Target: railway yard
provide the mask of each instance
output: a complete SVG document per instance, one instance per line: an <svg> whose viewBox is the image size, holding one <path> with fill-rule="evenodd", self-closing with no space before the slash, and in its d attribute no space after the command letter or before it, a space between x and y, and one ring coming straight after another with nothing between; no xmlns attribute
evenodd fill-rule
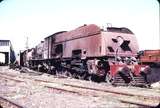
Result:
<svg viewBox="0 0 160 108"><path fill-rule="evenodd" d="M55 76L44 73L40 73L35 71L30 70L26 68L19 70L13 70L8 68L10 67L6 66L1 66L0 69L0 104L2 108L11 108L9 107L16 108L71 108L95 108L118 107L158 107L160 100L160 89L150 89L134 87L114 87L110 85L108 85L104 83L97 83L88 81L84 81L76 79L68 78L62 75L58 76Z"/></svg>
<svg viewBox="0 0 160 108"><path fill-rule="evenodd" d="M29 1L27 6L27 1L21 3L17 1L14 3L4 0L0 0L0 4L2 8L1 20L0 45L0 108L160 108L160 51L159 32L158 22L155 22L155 18L158 19L155 6L159 7L159 5L151 3L142 0L142 3L133 3L129 1L119 2L113 0L113 4L109 1L84 1L82 0L77 2L69 1L65 2L60 0L58 1L33 2Z"/></svg>
<svg viewBox="0 0 160 108"><path fill-rule="evenodd" d="M15 53L12 48L11 42L8 40L1 40L0 44L1 48L0 52L4 59L0 63L2 66L0 68L0 107L5 108L77 108L103 108L110 107L114 108L123 107L144 107L142 108L151 107L160 107L160 78L159 74L160 70L160 50L147 50L139 51L136 37L130 29L123 27L107 27L106 29L102 29L98 26L94 24L90 24L88 25L84 25L73 30L57 32L47 37L36 46L32 48L21 51L18 57L16 59Z"/></svg>

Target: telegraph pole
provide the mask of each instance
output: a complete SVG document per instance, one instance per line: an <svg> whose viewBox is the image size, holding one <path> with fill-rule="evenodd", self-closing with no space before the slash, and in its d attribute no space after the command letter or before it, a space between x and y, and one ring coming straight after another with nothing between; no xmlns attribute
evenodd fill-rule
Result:
<svg viewBox="0 0 160 108"><path fill-rule="evenodd" d="M27 56L26 59L26 64L24 65L29 66L29 64L28 59L29 61L28 54L28 48L29 50L28 41L28 37L27 35L26 42L26 52Z"/></svg>
<svg viewBox="0 0 160 108"><path fill-rule="evenodd" d="M29 47L28 42L28 37L27 35L26 42L26 49L27 51Z"/></svg>

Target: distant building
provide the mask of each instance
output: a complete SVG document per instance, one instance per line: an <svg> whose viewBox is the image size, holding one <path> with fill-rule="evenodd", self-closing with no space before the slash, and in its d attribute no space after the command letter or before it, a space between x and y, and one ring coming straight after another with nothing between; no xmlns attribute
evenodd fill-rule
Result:
<svg viewBox="0 0 160 108"><path fill-rule="evenodd" d="M12 45L10 40L0 40L0 64L7 64L5 65L15 62L16 59L14 49L13 51Z"/></svg>

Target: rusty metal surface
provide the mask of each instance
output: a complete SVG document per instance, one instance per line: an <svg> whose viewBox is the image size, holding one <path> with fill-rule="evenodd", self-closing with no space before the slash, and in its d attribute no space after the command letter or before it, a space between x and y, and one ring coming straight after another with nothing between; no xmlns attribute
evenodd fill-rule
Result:
<svg viewBox="0 0 160 108"><path fill-rule="evenodd" d="M72 51L75 50L79 49L82 50L82 54L84 54L83 51L86 51L86 57L96 56L100 56L101 54L101 50L100 52L101 48L100 49L101 45L101 39L100 35L94 35L94 36L83 38L78 39L70 41L65 42L65 46L64 44L65 47L63 53L63 57L71 57L72 55Z"/></svg>
<svg viewBox="0 0 160 108"><path fill-rule="evenodd" d="M80 50L82 51L82 55L83 57L92 56L100 56L101 50L100 52L101 48L101 43L100 28L97 26L93 24L89 25L85 25L78 28L74 30L60 34L57 35L55 39L55 43L59 43L63 44L63 57L72 57L72 51L76 50Z"/></svg>
<svg viewBox="0 0 160 108"><path fill-rule="evenodd" d="M142 56L140 56L140 61L143 63L148 62L149 63L153 62L151 63L160 63L160 50L146 50L144 51Z"/></svg>
<svg viewBox="0 0 160 108"><path fill-rule="evenodd" d="M71 31L60 34L57 35L56 38L55 42L58 43L56 42L61 42L65 41L69 40L67 41L74 39L85 37L90 36L95 34L99 34L100 32L100 28L97 26L93 24L89 24L91 25L85 25Z"/></svg>
<svg viewBox="0 0 160 108"><path fill-rule="evenodd" d="M46 38L45 37L44 46L44 59L48 59L51 58L52 51L53 45L52 46L53 42L53 36L51 36Z"/></svg>
<svg viewBox="0 0 160 108"><path fill-rule="evenodd" d="M137 53L139 48L138 49L138 44L136 38L134 34L121 32L122 33L117 32L113 31L115 32L101 30L97 25L91 24L89 25L85 25L70 31L66 32L58 32L48 37L46 37L44 42L42 42L36 46L35 50L36 50L35 58L40 59L48 59L53 58L56 54L55 50L57 45L61 44L62 46L62 57L72 57L72 52L75 50L81 50L81 54L84 58L87 57L107 56L131 56L136 56Z"/></svg>
<svg viewBox="0 0 160 108"><path fill-rule="evenodd" d="M71 57L72 55L72 51L75 50L79 49L87 52L85 56L88 57L107 56L113 56L117 55L122 56L134 56L137 54L139 47L138 49L138 44L136 38L134 34L125 33L121 33L113 32L103 31L97 26L93 24L89 25L85 25L74 30L56 35L55 40L55 44L62 44L63 46L63 57ZM107 48L110 47L114 50L112 51L111 51ZM117 41L113 41L113 39L115 40ZM82 53L83 55L83 52Z"/></svg>
<svg viewBox="0 0 160 108"><path fill-rule="evenodd" d="M36 47L36 53L37 57L35 58L42 59L44 58L43 50L44 52L44 41L41 41Z"/></svg>
<svg viewBox="0 0 160 108"><path fill-rule="evenodd" d="M128 33L129 29L125 28L124 27L122 32L121 29L123 28L110 27L110 28L110 31L103 30L98 27L97 25L92 24L88 25L85 25L70 31L66 32L58 32L50 36L45 38L45 41L36 46L36 50L35 59L44 60L42 59L60 58L73 58L78 55L80 59L85 59L91 57L95 57L93 58L97 59L97 57L105 57L105 60L108 60L109 64L113 62L117 64L116 62L117 62L116 58L120 57L121 61L118 62L123 62L124 65L113 66L115 67L113 68L118 67L117 69L111 69L112 73L116 74L115 73L119 70L116 70L128 64L126 58L127 59L131 59L133 62L132 57L136 58L139 47L138 49L138 44L136 38L136 36L132 33ZM140 70L139 66L135 68L134 65L128 66L130 65L125 66L127 67L131 67L132 71L133 69L137 75L139 74ZM113 30L111 30L111 29L115 29ZM129 63L132 64L134 63ZM101 71L96 71L99 72Z"/></svg>
<svg viewBox="0 0 160 108"><path fill-rule="evenodd" d="M103 42L102 47L105 47L101 49L103 49L103 50L102 54L105 55L115 56L113 55L121 56L135 56L137 53L139 49L139 47L137 41L136 36L132 34L121 33L107 32L102 32L102 40ZM110 51L108 47L110 47L114 50ZM126 43L126 44L123 43L127 42Z"/></svg>

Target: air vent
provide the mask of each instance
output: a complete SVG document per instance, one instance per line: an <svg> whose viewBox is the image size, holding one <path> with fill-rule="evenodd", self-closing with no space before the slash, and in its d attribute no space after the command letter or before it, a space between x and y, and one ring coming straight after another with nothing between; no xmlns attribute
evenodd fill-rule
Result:
<svg viewBox="0 0 160 108"><path fill-rule="evenodd" d="M112 40L115 44L116 43L119 41L116 39L112 38Z"/></svg>
<svg viewBox="0 0 160 108"><path fill-rule="evenodd" d="M114 52L114 49L110 46L107 47L110 52Z"/></svg>
<svg viewBox="0 0 160 108"><path fill-rule="evenodd" d="M125 51L131 51L131 48L129 46L130 41L124 40L122 44L119 46Z"/></svg>

